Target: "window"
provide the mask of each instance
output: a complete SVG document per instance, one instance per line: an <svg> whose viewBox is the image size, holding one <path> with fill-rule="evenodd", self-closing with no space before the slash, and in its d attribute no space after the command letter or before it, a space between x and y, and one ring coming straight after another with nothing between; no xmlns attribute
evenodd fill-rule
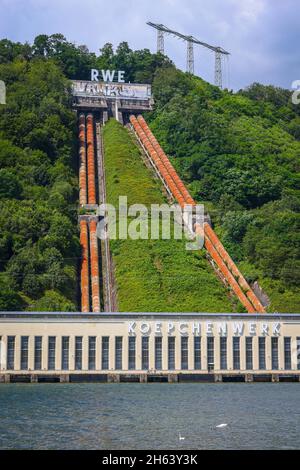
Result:
<svg viewBox="0 0 300 470"><path fill-rule="evenodd" d="M64 370L68 370L69 368L69 337L67 336L63 336L62 338L62 342L61 361L61 369Z"/></svg>
<svg viewBox="0 0 300 470"><path fill-rule="evenodd" d="M197 336L195 336L194 339L194 366L195 370L200 370L201 368L201 337Z"/></svg>
<svg viewBox="0 0 300 470"><path fill-rule="evenodd" d="M149 337L143 336L142 339L142 370L148 370L149 368Z"/></svg>
<svg viewBox="0 0 300 470"><path fill-rule="evenodd" d="M246 337L246 370L252 370L253 368L253 337Z"/></svg>
<svg viewBox="0 0 300 470"><path fill-rule="evenodd" d="M284 363L286 371L291 369L291 338L289 337L284 337Z"/></svg>
<svg viewBox="0 0 300 470"><path fill-rule="evenodd" d="M95 370L96 368L96 337L94 336L89 336L88 343L88 369L91 370Z"/></svg>
<svg viewBox="0 0 300 470"><path fill-rule="evenodd" d="M122 348L123 338L119 336L118 336L116 337L115 338L115 369L117 370L121 370L122 368Z"/></svg>
<svg viewBox="0 0 300 470"><path fill-rule="evenodd" d="M220 337L220 369L222 370L226 370L227 368L227 337Z"/></svg>
<svg viewBox="0 0 300 470"><path fill-rule="evenodd" d="M214 370L214 337L207 337L207 367L208 371L210 371Z"/></svg>
<svg viewBox="0 0 300 470"><path fill-rule="evenodd" d="M300 370L300 337L298 337L296 338L297 346L297 369Z"/></svg>
<svg viewBox="0 0 300 470"><path fill-rule="evenodd" d="M184 336L182 336L181 339L181 369L183 370L187 370L188 368L188 337Z"/></svg>
<svg viewBox="0 0 300 470"><path fill-rule="evenodd" d="M233 337L233 369L235 370L239 370L240 368L240 337Z"/></svg>
<svg viewBox="0 0 300 470"><path fill-rule="evenodd" d="M259 342L259 369L261 370L265 370L266 368L266 349L265 351L266 338L264 337L260 337L258 338Z"/></svg>
<svg viewBox="0 0 300 470"><path fill-rule="evenodd" d="M278 370L279 366L278 359L278 337L272 337L271 340L271 348L272 366L272 370Z"/></svg>
<svg viewBox="0 0 300 470"><path fill-rule="evenodd" d="M28 368L28 347L29 337L27 336L21 336L21 370L27 370Z"/></svg>
<svg viewBox="0 0 300 470"><path fill-rule="evenodd" d="M132 336L129 337L128 348L128 366L129 370L135 370L136 368L136 337Z"/></svg>
<svg viewBox="0 0 300 470"><path fill-rule="evenodd" d="M102 369L104 370L108 370L109 368L109 337L107 336L103 337L102 338Z"/></svg>
<svg viewBox="0 0 300 470"><path fill-rule="evenodd" d="M50 336L48 339L48 370L55 370L55 363L56 341L56 337L54 336Z"/></svg>
<svg viewBox="0 0 300 470"><path fill-rule="evenodd" d="M42 336L35 336L34 345L34 369L37 370L41 370L42 368Z"/></svg>
<svg viewBox="0 0 300 470"><path fill-rule="evenodd" d="M175 337L170 337L172 336L168 337L168 370L175 370Z"/></svg>
<svg viewBox="0 0 300 470"><path fill-rule="evenodd" d="M7 341L7 369L10 370L14 370L14 366L15 350L15 336L8 336Z"/></svg>
<svg viewBox="0 0 300 470"><path fill-rule="evenodd" d="M162 337L155 337L155 369L157 370L161 370L162 368Z"/></svg>
<svg viewBox="0 0 300 470"><path fill-rule="evenodd" d="M82 337L76 336L75 339L75 370L82 370Z"/></svg>

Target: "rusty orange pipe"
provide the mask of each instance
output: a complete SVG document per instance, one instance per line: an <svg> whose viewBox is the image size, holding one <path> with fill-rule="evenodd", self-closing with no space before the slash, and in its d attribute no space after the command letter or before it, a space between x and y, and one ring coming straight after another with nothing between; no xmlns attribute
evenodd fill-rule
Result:
<svg viewBox="0 0 300 470"><path fill-rule="evenodd" d="M97 223L95 220L91 220L89 225L90 233L90 243L91 265L91 275L92 297L92 308L93 312L100 312L100 298L99 275L99 264L98 245L97 232L96 234L97 227Z"/></svg>
<svg viewBox="0 0 300 470"><path fill-rule="evenodd" d="M157 168L159 172L166 182L171 192L178 202L181 207L185 206L185 201L183 196L167 171L150 142L145 133L139 124L135 116L130 116L130 120L134 128L142 142L145 147L150 155L150 156Z"/></svg>
<svg viewBox="0 0 300 470"><path fill-rule="evenodd" d="M252 290L247 282L226 250L214 231L208 223L204 223L204 228L206 236L208 237L218 252L220 256L226 264L233 275L255 308L257 312L261 313L265 313L265 310L261 303Z"/></svg>
<svg viewBox="0 0 300 470"><path fill-rule="evenodd" d="M79 197L80 205L85 205L87 202L87 193L86 172L86 137L85 135L86 131L85 126L85 115L80 113L79 120Z"/></svg>
<svg viewBox="0 0 300 470"><path fill-rule="evenodd" d="M212 258L216 263L218 267L236 295L239 300L246 309L248 313L256 313L255 309L247 297L243 292L241 288L228 268L207 236L205 236L205 247Z"/></svg>
<svg viewBox="0 0 300 470"><path fill-rule="evenodd" d="M235 264L229 256L222 244L211 227L206 223L205 225L205 245L208 250L226 279L241 302L245 307L249 313L261 312L265 311L263 307L238 269ZM179 202L181 206L188 204L195 205L196 203L190 195L185 186L149 128L144 118L140 115L137 120L134 115L130 117L131 122L143 143L151 155L155 152L153 159L157 167L162 175L167 174L171 180L171 188L175 185L176 190L170 188L173 194ZM194 230L199 234L201 229L203 235L203 229L196 225ZM184 200L184 204L182 204L182 200L177 198L178 191ZM165 180L170 187L169 179L164 176ZM206 232L209 232L210 236L208 236Z"/></svg>
<svg viewBox="0 0 300 470"><path fill-rule="evenodd" d="M196 205L196 204L186 188L186 187L179 176L168 158L155 137L144 119L142 115L139 115L137 119L140 125L153 146L162 162L166 168L168 172L181 192L185 199L186 204Z"/></svg>
<svg viewBox="0 0 300 470"><path fill-rule="evenodd" d="M89 260L88 237L88 226L86 220L80 220L80 242L82 249L81 277L81 308L82 312L89 312L90 308L89 297Z"/></svg>
<svg viewBox="0 0 300 470"><path fill-rule="evenodd" d="M95 167L95 161L94 138L94 128L93 115L88 113L87 120L87 163L88 175L87 173L88 181L88 204L96 204L96 190Z"/></svg>

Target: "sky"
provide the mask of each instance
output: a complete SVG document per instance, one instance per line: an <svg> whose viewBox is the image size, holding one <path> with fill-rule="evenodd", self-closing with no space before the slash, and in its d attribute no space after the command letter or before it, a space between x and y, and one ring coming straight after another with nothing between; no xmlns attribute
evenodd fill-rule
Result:
<svg viewBox="0 0 300 470"><path fill-rule="evenodd" d="M39 34L63 33L70 42L74 42L78 45L85 44L92 51L97 53L106 42L111 42L115 47L122 41L127 41L132 49L141 49L146 48L156 52L156 31L145 24L149 21L163 24L184 34L191 35L204 42L222 47L231 53L230 58L223 63L223 81L225 86L236 90L257 82L290 88L293 81L300 78L300 30L299 26L300 10L300 0L47 0L0 0L0 38L7 38L13 41L30 42ZM195 66L195 73L213 84L214 78L214 53L197 45L194 50ZM186 70L186 47L185 43L173 37L165 36L165 52L179 69Z"/></svg>

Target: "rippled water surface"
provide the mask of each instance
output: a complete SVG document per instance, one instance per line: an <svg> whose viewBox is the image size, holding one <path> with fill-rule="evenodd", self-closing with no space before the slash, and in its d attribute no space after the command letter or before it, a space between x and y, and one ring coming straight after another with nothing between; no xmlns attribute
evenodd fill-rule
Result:
<svg viewBox="0 0 300 470"><path fill-rule="evenodd" d="M0 384L0 449L193 449L275 449L300 448L300 384L265 384L4 384ZM228 423L225 428L215 428L222 423ZM186 439L179 441L179 433Z"/></svg>

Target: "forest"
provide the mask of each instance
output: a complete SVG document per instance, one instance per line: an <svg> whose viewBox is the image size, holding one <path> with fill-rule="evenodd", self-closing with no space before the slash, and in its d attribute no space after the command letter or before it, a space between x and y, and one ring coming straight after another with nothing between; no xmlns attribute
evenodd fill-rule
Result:
<svg viewBox="0 0 300 470"><path fill-rule="evenodd" d="M6 39L0 40L0 77L7 85L7 105L0 105L0 310L34 310L73 311L79 309L78 273L81 258L78 229L78 170L76 117L71 108L70 79L89 79L91 68L125 70L126 81L152 84L155 103L153 111L145 116L157 138L197 201L204 204L222 241L249 281L258 281L270 299L269 311L300 312L299 274L300 270L299 244L299 215L300 107L291 104L291 91L256 83L235 93L230 90L220 90L199 78L178 70L166 56L151 53L148 49L133 51L124 41L114 50L112 44L105 44L97 54L67 41L62 34L37 36L32 44L14 43Z"/></svg>

